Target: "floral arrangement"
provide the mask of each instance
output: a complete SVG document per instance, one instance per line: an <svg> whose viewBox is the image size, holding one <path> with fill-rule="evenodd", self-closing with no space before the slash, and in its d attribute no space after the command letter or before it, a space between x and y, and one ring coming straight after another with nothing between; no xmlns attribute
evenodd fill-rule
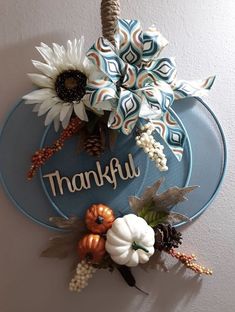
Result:
<svg viewBox="0 0 235 312"><path fill-rule="evenodd" d="M66 219L58 217L53 217L49 220L55 225L62 229L67 230L66 232L51 239L47 248L42 252L42 256L62 259L70 256L75 259L75 264L74 269L75 273L69 284L69 290L79 292L88 285L88 281L96 270L100 269L117 270L122 276L129 286L138 288L130 267L140 266L144 269L155 269L160 266L165 270L167 270L161 255L165 253L175 258L187 268L198 274L212 275L212 270L196 263L196 255L188 255L175 251L182 243L182 234L173 226L175 222L188 220L187 216L171 211L172 207L186 199L185 195L194 190L196 186L183 188L173 187L162 193L157 193L161 185L163 180L158 180L152 187L148 187L144 192L141 198L133 196L129 197L129 204L133 212L127 215L115 216L114 212L111 208L104 204L94 204L87 209L84 220L73 217Z"/></svg>
<svg viewBox="0 0 235 312"><path fill-rule="evenodd" d="M66 139L78 133L81 149L93 156L97 157L114 144L118 132L128 135L133 135L137 130L136 141L138 146L143 149L161 171L168 170L166 157L161 144L157 144L150 135L154 131L158 132L172 152L180 162L182 157L185 138L184 130L175 119L171 109L173 101L186 97L204 95L211 87L215 78L211 77L204 80L194 81L176 80L176 66L174 58L159 57L160 53L167 44L167 40L153 27L143 32L139 21L118 19L114 38L115 46L104 37L100 37L84 56L83 53L84 38L67 42L67 48L54 43L52 48L43 43L36 48L46 62L33 61L34 67L42 73L29 74L30 79L38 88L23 97L26 104L34 104L34 111L40 116L45 115L45 126L52 124L57 132L62 125L62 131L57 141L51 146L37 151L32 158L32 165L28 174L29 180L33 177L39 167L43 165L51 156L62 148ZM142 124L147 121L151 127L144 130Z"/></svg>
<svg viewBox="0 0 235 312"><path fill-rule="evenodd" d="M45 62L31 61L39 73L30 73L29 77L38 88L23 97L26 104L34 105L33 111L40 116L45 115L45 126L54 125L55 132L61 130L58 139L51 145L37 150L32 157L27 177L31 179L45 162L63 148L67 140L73 136L78 135L79 149L95 157L100 157L105 150L113 146L119 133L135 137L136 145L146 153L160 171L168 171L167 161L163 145L157 141L157 132L161 137L164 143L178 160L182 159L186 134L171 107L173 102L186 97L200 96L206 94L213 84L215 77L194 81L178 80L175 59L159 56L168 43L164 36L153 26L143 32L139 21L133 20L118 19L118 0L102 0L101 9L103 28L103 35L84 53L84 38L68 41L66 47L55 43L50 47L43 43L36 48ZM141 198L130 196L129 203L132 213L125 215L116 215L111 207L103 203L96 203L87 209L84 220L73 217L67 218L51 217L50 221L57 227L66 231L50 240L49 245L42 253L43 257L65 258L72 255L75 259L74 275L69 285L69 290L79 292L85 287L95 271L99 269L118 270L129 286L139 289L131 270L132 267L139 266L145 269L161 267L167 270L162 258L163 252L176 259L189 269L198 274L212 275L212 271L196 263L195 255L187 255L176 250L182 243L182 234L173 226L179 221L189 221L187 217L171 210L175 205L186 199L185 195L194 190L196 186L181 188L173 187L162 193L158 193L162 180L158 180L153 186L146 189ZM116 8L114 14L105 22L108 7Z"/></svg>

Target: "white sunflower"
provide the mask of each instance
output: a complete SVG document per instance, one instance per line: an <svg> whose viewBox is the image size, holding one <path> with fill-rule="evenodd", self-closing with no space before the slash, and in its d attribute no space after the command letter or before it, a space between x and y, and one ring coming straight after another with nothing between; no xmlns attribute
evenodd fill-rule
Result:
<svg viewBox="0 0 235 312"><path fill-rule="evenodd" d="M33 83L40 88L24 96L23 98L26 104L36 104L33 111L38 113L38 117L46 114L45 125L46 126L53 122L56 132L59 128L61 123L64 129L68 126L72 114L75 113L81 120L88 121L86 110L86 107L90 107L89 104L88 95L86 95L86 86L87 80L91 74L94 74L94 67L83 54L84 37L78 40L76 39L67 42L67 49L63 46L53 43L52 48L43 43L38 47L35 47L39 52L45 61L45 63L33 60L32 62L35 68L41 72L40 74L32 73L28 74Z"/></svg>

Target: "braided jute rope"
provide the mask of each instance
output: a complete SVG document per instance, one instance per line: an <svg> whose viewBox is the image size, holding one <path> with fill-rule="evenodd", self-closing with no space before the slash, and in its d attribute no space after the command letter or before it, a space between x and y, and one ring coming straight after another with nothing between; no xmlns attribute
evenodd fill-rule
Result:
<svg viewBox="0 0 235 312"><path fill-rule="evenodd" d="M101 3L101 13L102 31L102 35L107 39L113 44L114 44L114 30L118 19L120 15L120 1L118 0L102 0Z"/></svg>

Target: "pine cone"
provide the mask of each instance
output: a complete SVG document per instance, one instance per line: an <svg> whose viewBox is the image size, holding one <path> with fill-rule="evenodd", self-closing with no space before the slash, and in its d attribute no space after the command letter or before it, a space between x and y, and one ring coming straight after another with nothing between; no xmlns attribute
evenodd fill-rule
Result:
<svg viewBox="0 0 235 312"><path fill-rule="evenodd" d="M84 149L90 156L94 156L98 157L99 156L104 152L104 148L102 140L100 136L96 134L92 134L94 135L91 135L85 140L84 145Z"/></svg>
<svg viewBox="0 0 235 312"><path fill-rule="evenodd" d="M182 238L182 234L175 229L175 227L173 227L169 224L160 224L154 229L155 231L155 248L160 251L165 250L163 251L168 251L172 249L173 248L178 248L181 243Z"/></svg>

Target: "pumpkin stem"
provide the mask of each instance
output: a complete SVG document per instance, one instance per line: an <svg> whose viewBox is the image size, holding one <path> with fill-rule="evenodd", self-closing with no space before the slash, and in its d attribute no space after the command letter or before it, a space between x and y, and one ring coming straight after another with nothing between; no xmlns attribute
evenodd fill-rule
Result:
<svg viewBox="0 0 235 312"><path fill-rule="evenodd" d="M104 220L105 219L101 216L98 216L96 220L97 225L98 224L102 224Z"/></svg>
<svg viewBox="0 0 235 312"><path fill-rule="evenodd" d="M149 252L145 247L139 244L138 245L135 241L132 243L132 247L135 251L136 250L140 249L146 252L147 254Z"/></svg>
<svg viewBox="0 0 235 312"><path fill-rule="evenodd" d="M89 262L92 261L93 257L93 254L91 252L87 252L85 256L85 260Z"/></svg>
<svg viewBox="0 0 235 312"><path fill-rule="evenodd" d="M137 286L135 285L134 287L138 290L146 295L148 295L150 294L146 292Z"/></svg>

